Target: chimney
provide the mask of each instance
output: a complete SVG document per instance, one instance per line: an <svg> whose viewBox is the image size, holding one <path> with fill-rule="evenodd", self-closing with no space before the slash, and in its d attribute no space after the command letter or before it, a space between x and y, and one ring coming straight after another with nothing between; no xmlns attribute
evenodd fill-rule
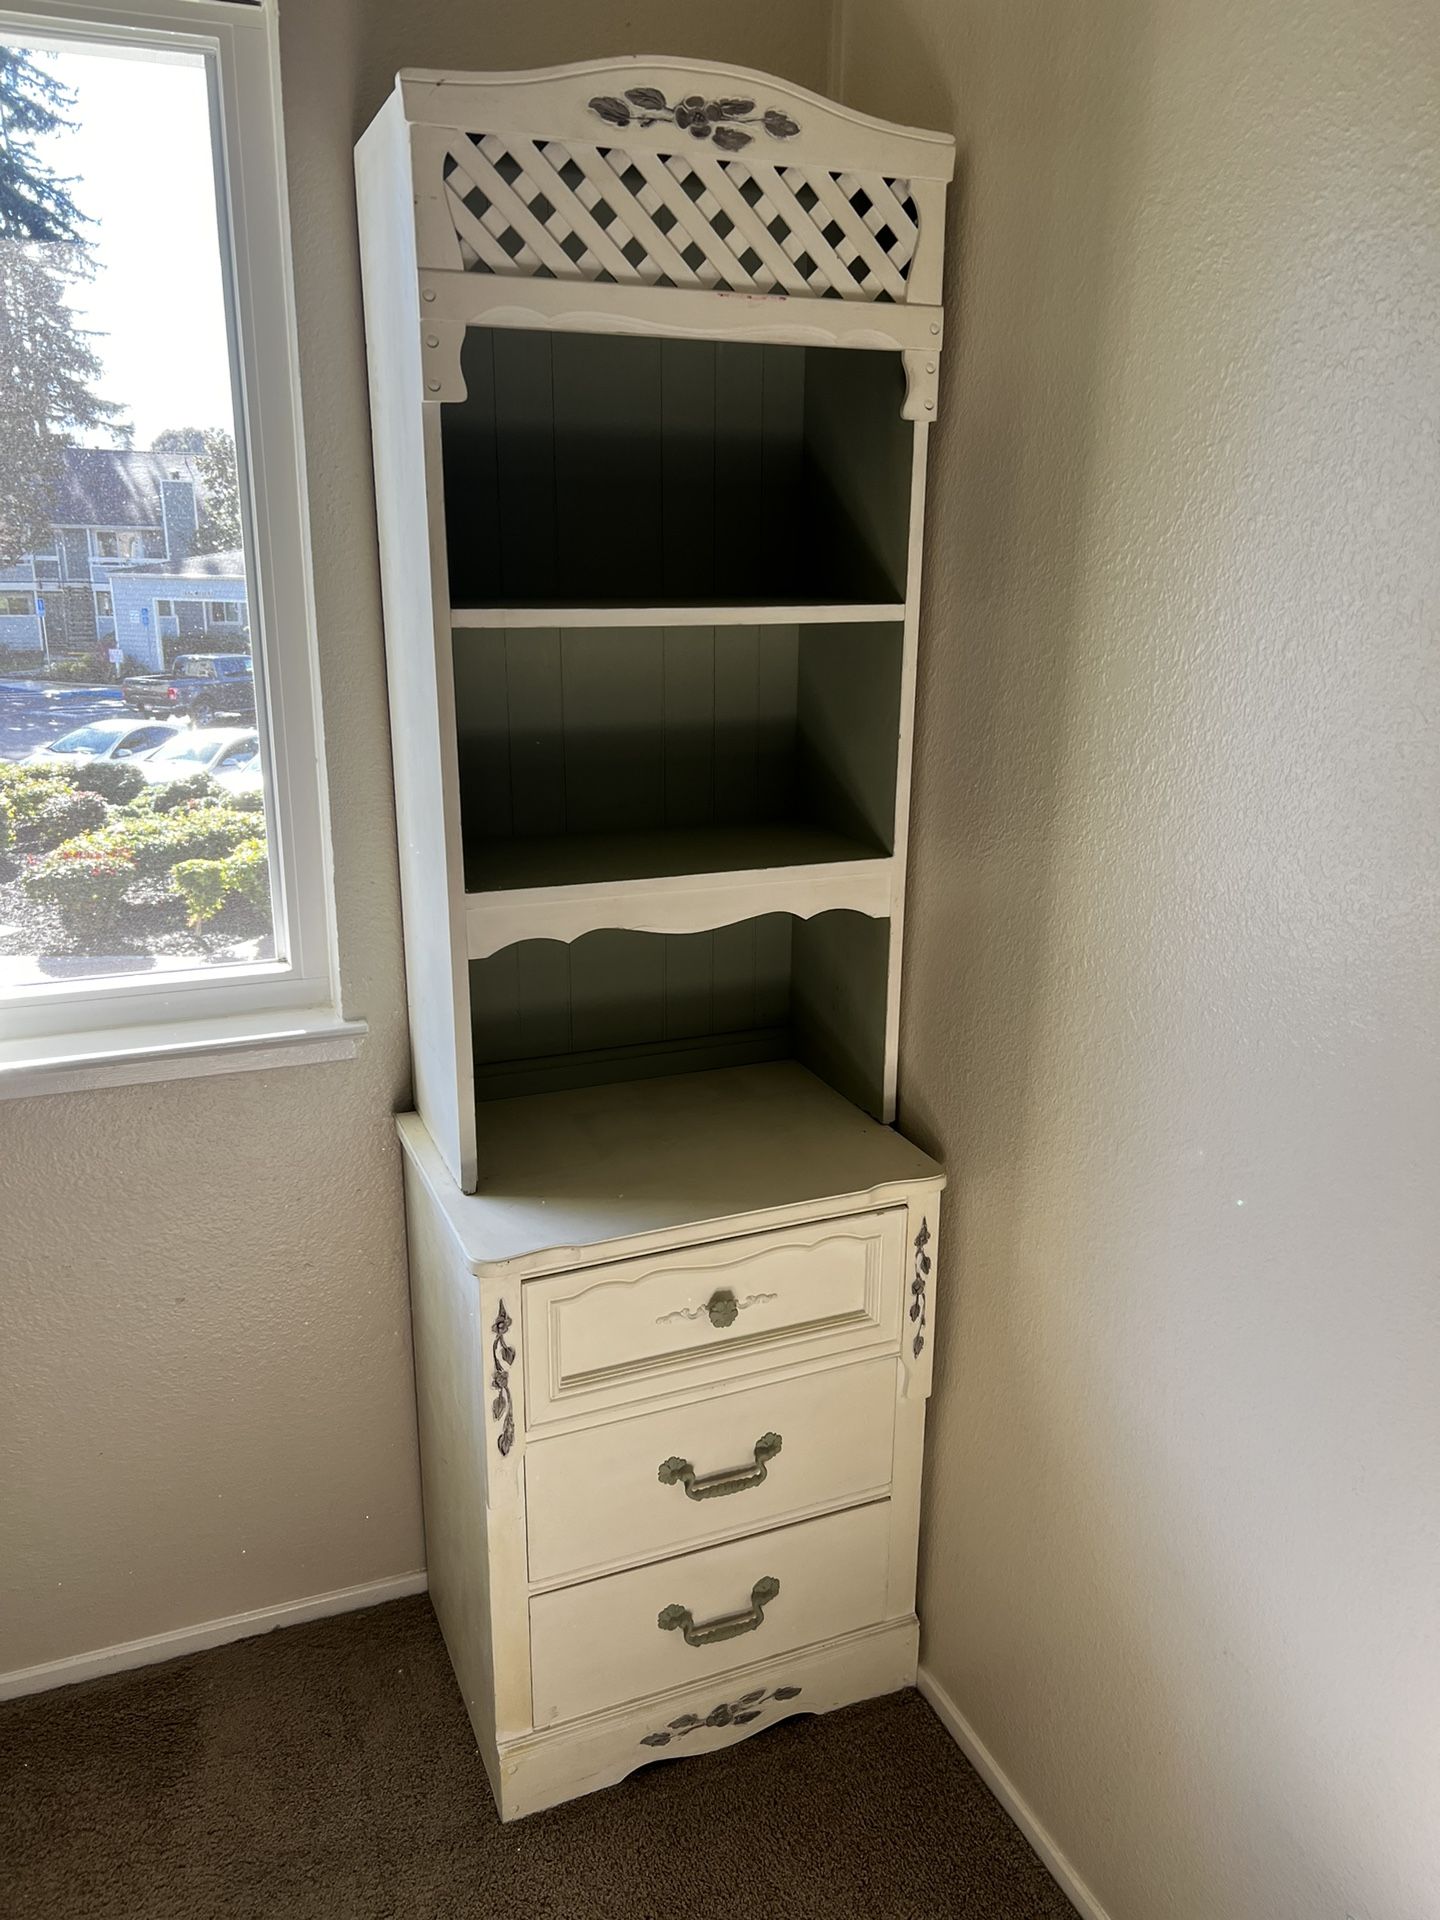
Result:
<svg viewBox="0 0 1440 1920"><path fill-rule="evenodd" d="M192 480L177 469L173 475L161 480L161 495L167 559L175 562L189 558L195 549L198 521L198 503L196 489Z"/></svg>

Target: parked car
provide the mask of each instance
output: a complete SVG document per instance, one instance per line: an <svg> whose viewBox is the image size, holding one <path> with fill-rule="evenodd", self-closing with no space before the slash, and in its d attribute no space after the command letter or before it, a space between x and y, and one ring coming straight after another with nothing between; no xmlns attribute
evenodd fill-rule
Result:
<svg viewBox="0 0 1440 1920"><path fill-rule="evenodd" d="M36 746L28 756L28 762L75 766L93 761L125 761L153 751L180 731L176 727L151 721L140 725L131 717L101 720L68 732L46 745Z"/></svg>
<svg viewBox="0 0 1440 1920"><path fill-rule="evenodd" d="M258 735L254 730L233 728L179 730L161 746L135 763L149 782L159 784L206 772L217 777L237 770L259 751Z"/></svg>
<svg viewBox="0 0 1440 1920"><path fill-rule="evenodd" d="M150 714L187 715L196 726L209 727L219 717L255 718L253 663L245 654L193 654L178 657L170 671L129 676L122 683L124 701L130 706Z"/></svg>
<svg viewBox="0 0 1440 1920"><path fill-rule="evenodd" d="M228 793L239 795L263 792L263 774L258 749L237 761L228 755L212 776Z"/></svg>

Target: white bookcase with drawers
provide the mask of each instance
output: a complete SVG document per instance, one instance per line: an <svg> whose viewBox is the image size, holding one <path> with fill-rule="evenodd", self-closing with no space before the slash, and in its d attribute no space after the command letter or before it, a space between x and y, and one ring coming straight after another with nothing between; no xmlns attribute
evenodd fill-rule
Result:
<svg viewBox="0 0 1440 1920"><path fill-rule="evenodd" d="M947 137L876 122L776 79L700 61L635 58L508 75L406 72L358 147L361 232L417 1113L402 1118L430 1589L502 1814L508 1819L613 1782L644 1761L726 1745L790 1713L824 1710L913 1681L915 1554L941 1169L892 1131L926 448L936 402Z"/></svg>

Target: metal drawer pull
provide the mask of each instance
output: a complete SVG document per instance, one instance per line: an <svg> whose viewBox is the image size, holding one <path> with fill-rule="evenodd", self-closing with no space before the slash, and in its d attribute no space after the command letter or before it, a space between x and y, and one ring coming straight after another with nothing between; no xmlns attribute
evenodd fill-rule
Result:
<svg viewBox="0 0 1440 1920"><path fill-rule="evenodd" d="M662 1630L682 1630L687 1645L698 1648L716 1644L755 1630L763 1623L765 1606L779 1594L780 1582L773 1577L765 1577L755 1583L751 1591L751 1606L742 1612L723 1617L701 1626L696 1626L691 1609L677 1605L667 1606L658 1616L657 1625Z"/></svg>
<svg viewBox="0 0 1440 1920"><path fill-rule="evenodd" d="M691 1461L671 1456L658 1469L658 1480L665 1485L682 1484L687 1498L697 1501L735 1493L758 1486L767 1478L768 1464L782 1449L782 1437L771 1431L759 1438L753 1447L754 1464L734 1469L721 1470L703 1477L697 1475Z"/></svg>

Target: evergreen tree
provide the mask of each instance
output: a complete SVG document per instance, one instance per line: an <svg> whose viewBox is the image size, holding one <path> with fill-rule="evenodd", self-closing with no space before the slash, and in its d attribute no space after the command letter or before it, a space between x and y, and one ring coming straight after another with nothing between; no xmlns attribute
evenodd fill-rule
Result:
<svg viewBox="0 0 1440 1920"><path fill-rule="evenodd" d="M36 154L35 141L74 124L65 117L74 95L35 59L17 47L0 45L0 566L13 564L27 553L48 548L52 503L62 475L62 450L78 432L106 428L126 436L121 409L94 393L102 365L66 301L66 289L92 272L80 213L65 181Z"/></svg>
<svg viewBox="0 0 1440 1920"><path fill-rule="evenodd" d="M71 90L20 46L0 44L0 238L52 243L83 244L83 227L88 223L70 195L71 181L61 178L36 153L34 141L77 124L66 116L75 99Z"/></svg>

